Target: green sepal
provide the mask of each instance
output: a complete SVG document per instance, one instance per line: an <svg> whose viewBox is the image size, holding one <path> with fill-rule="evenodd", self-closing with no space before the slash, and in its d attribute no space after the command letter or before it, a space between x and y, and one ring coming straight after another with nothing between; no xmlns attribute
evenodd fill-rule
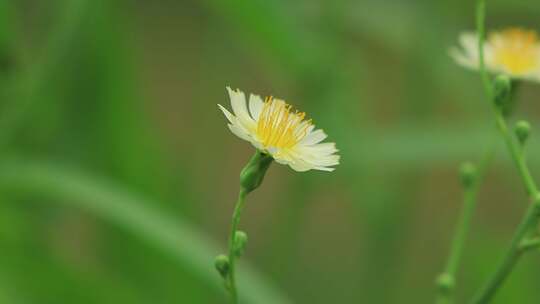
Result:
<svg viewBox="0 0 540 304"><path fill-rule="evenodd" d="M243 169L240 174L240 184L242 189L246 194L251 192L256 189L261 185L265 175L269 167L273 160L271 156L261 151L257 150L246 166Z"/></svg>

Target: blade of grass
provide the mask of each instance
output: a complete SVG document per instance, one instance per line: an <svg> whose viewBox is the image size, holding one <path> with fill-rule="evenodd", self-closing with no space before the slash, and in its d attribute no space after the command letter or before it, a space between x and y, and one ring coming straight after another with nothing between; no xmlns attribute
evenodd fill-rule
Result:
<svg viewBox="0 0 540 304"><path fill-rule="evenodd" d="M133 194L123 190L118 185L90 177L79 171L27 160L11 160L0 163L0 188L35 193L57 199L61 202L72 204L97 216L113 222L130 231L177 260L210 286L222 290L221 281L212 266L215 252L222 251L204 236L179 218L174 218L150 207L154 202L139 198ZM274 304L285 303L290 303L287 298L271 287L267 280L247 265L240 265L239 270L242 274L239 278L244 289L242 297L248 303Z"/></svg>
<svg viewBox="0 0 540 304"><path fill-rule="evenodd" d="M38 93L40 89L44 86L52 71L62 60L69 48L70 42L75 35L79 27L81 19L83 18L87 0L74 0L69 2L63 15L59 17L60 21L56 29L53 30L49 39L41 55L41 60L29 66L23 67L16 72L16 78L11 89L9 98L5 98L6 103L2 105L3 109L0 113L0 148L4 147L14 135L18 129L23 123L26 116L33 103L39 98Z"/></svg>

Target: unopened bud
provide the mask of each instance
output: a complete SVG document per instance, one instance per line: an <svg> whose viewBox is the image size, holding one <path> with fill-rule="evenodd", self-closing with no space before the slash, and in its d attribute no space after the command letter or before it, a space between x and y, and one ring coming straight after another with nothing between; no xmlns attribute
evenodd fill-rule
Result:
<svg viewBox="0 0 540 304"><path fill-rule="evenodd" d="M460 177L463 187L467 188L473 185L475 181L477 174L477 170L475 165L469 162L466 162L461 165L460 170Z"/></svg>
<svg viewBox="0 0 540 304"><path fill-rule="evenodd" d="M447 292L451 291L454 287L455 283L455 279L450 275L446 273L444 273L437 277L436 283L439 289L443 291L443 292Z"/></svg>
<svg viewBox="0 0 540 304"><path fill-rule="evenodd" d="M494 95L493 96L495 104L498 108L502 111L507 107L510 100L512 87L511 80L507 75L498 75L493 82L493 91Z"/></svg>
<svg viewBox="0 0 540 304"><path fill-rule="evenodd" d="M526 121L522 120L517 122L514 128L514 131L517 138L521 145L525 144L529 136L531 127L530 128L530 124Z"/></svg>
<svg viewBox="0 0 540 304"><path fill-rule="evenodd" d="M240 257L244 252L248 239L248 238L247 234L243 231L238 231L235 233L234 244L234 252L237 257Z"/></svg>
<svg viewBox="0 0 540 304"><path fill-rule="evenodd" d="M269 167L272 162L273 158L271 156L258 150L241 172L240 177L240 184L242 188L247 194L254 190L260 186Z"/></svg>
<svg viewBox="0 0 540 304"><path fill-rule="evenodd" d="M228 276L230 267L229 260L229 258L225 255L221 254L216 257L214 263L216 269L223 278L225 278Z"/></svg>

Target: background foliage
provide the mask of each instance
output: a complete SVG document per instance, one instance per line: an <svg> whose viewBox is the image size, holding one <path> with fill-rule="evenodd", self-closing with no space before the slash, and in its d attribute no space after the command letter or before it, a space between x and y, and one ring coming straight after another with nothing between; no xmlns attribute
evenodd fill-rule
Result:
<svg viewBox="0 0 540 304"><path fill-rule="evenodd" d="M461 31L474 28L473 5L470 1L319 1L163 0L159 1L59 0L0 0L0 303L226 303L220 280L212 267L213 256L225 249L229 221L237 189L237 174L252 153L251 147L230 134L216 103L228 104L225 85L260 94L281 97L310 114L342 151L342 164L334 174L313 172L298 174L283 166L272 166L263 187L251 195L241 224L251 237L240 278L240 287L250 303L432 303L435 277L442 269L462 198L457 177L457 166L464 160L476 161L493 134L489 108L482 93L479 76L453 65L446 52ZM525 206L526 198L502 145L481 191L479 205L460 271L458 297L464 302L495 266ZM538 303L539 254L524 258L494 303ZM488 27L497 28L515 25L538 28L539 4L534 0L513 1L489 0ZM540 87L528 84L521 88L516 116L530 120L538 129ZM533 172L540 170L540 137L533 134L529 151Z"/></svg>

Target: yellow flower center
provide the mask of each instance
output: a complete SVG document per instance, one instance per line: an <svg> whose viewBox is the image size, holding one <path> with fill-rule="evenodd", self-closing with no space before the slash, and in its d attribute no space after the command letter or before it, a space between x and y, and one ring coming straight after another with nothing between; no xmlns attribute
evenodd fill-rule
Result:
<svg viewBox="0 0 540 304"><path fill-rule="evenodd" d="M290 148L297 144L300 140L306 136L308 128L311 124L311 120L304 121L305 113L296 111L292 112L291 106L281 100L268 97L265 101L257 124L256 133L259 139L265 147L286 148Z"/></svg>
<svg viewBox="0 0 540 304"><path fill-rule="evenodd" d="M539 64L540 50L540 45L536 33L532 31L523 30L518 28L513 28L496 33L490 34L490 41L494 49L494 59L496 64L500 65L508 72L514 75L519 75L526 74L537 68Z"/></svg>

